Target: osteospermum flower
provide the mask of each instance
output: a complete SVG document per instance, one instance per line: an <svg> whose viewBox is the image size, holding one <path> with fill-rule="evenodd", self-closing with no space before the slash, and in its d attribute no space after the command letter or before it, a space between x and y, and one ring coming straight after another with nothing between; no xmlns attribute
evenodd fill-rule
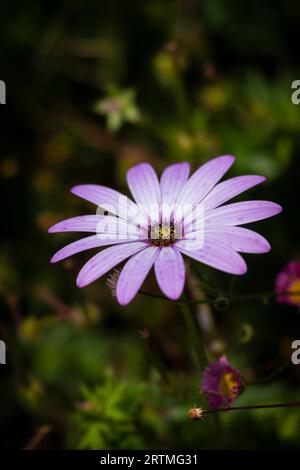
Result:
<svg viewBox="0 0 300 470"><path fill-rule="evenodd" d="M276 279L275 291L278 294L277 299L279 302L294 305L300 306L300 262L292 261L287 264L284 268L278 275Z"/></svg>
<svg viewBox="0 0 300 470"><path fill-rule="evenodd" d="M159 180L152 166L147 163L141 163L131 168L127 174L128 185L135 202L112 189L91 184L72 187L72 193L95 204L102 210L94 215L86 215L65 220L51 227L48 232L90 232L92 235L74 242L57 252L50 261L54 263L85 250L112 245L96 254L83 266L77 278L77 287L84 287L101 277L117 265L129 258L121 272L116 285L116 296L119 303L125 306L133 299L153 266L158 284L163 293L170 299L178 299L182 292L185 280L185 268L182 254L224 272L239 275L246 273L247 266L239 252L250 253L263 253L271 250L268 241L260 235L239 225L271 217L283 209L277 204L267 201L249 201L222 205L234 197L265 180L262 176L240 176L218 183L234 162L234 156L220 156L203 165L189 178L190 167L188 163L179 163L168 166Z"/></svg>
<svg viewBox="0 0 300 470"><path fill-rule="evenodd" d="M227 408L233 404L237 398L241 390L242 382L241 376L239 371L230 366L226 356L224 355L216 361L212 362L204 371L201 387L201 391L207 400L211 409Z"/></svg>

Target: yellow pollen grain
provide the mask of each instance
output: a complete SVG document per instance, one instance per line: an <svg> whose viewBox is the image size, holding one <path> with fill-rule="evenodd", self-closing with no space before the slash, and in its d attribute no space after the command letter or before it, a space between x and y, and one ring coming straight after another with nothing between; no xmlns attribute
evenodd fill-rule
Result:
<svg viewBox="0 0 300 470"><path fill-rule="evenodd" d="M168 246L172 244L178 239L177 235L178 235L175 227L171 224L158 224L153 226L149 229L148 234L149 239L151 239L153 245L158 246Z"/></svg>
<svg viewBox="0 0 300 470"><path fill-rule="evenodd" d="M172 232L171 228L167 227L161 227L159 230L159 238L166 239L167 239L171 238L171 234Z"/></svg>

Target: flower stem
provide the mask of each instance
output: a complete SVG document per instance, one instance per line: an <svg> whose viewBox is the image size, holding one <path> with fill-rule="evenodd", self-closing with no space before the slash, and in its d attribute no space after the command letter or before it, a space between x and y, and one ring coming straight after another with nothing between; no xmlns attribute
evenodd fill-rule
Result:
<svg viewBox="0 0 300 470"><path fill-rule="evenodd" d="M208 363L208 359L204 344L204 340L202 332L199 324L196 317L197 309L196 305L192 305L188 302L190 299L190 292L187 286L185 289L184 298L188 303L182 303L180 304L191 339L193 341L194 347L197 357L199 367L202 374ZM220 416L214 414L213 419L211 424L211 428L214 438L214 440L220 444L223 439L222 429L221 427Z"/></svg>
<svg viewBox="0 0 300 470"><path fill-rule="evenodd" d="M145 329L139 331L139 334L145 345L146 350L150 360L152 362L153 366L157 371L161 377L163 381L167 384L168 382L168 376L161 358L155 347L152 336L150 332L147 328L143 328Z"/></svg>
<svg viewBox="0 0 300 470"><path fill-rule="evenodd" d="M244 301L252 300L269 299L280 294L273 291L269 291L271 292L254 293L242 295L231 295L227 296L229 302ZM207 304L214 305L217 296L213 297L215 298L210 297L205 299L197 300L186 298L181 299L177 300L178 303L183 304ZM139 293L145 296L172 302L174 301L166 297L161 295L148 292L140 290ZM300 292L290 292L281 292L280 295L299 296ZM226 294L220 293L226 297Z"/></svg>
<svg viewBox="0 0 300 470"><path fill-rule="evenodd" d="M260 409L266 409L287 408L293 408L300 407L300 402L292 402L290 403L268 404L250 405L244 406L240 406L227 408L223 408L206 410L204 414L210 414L222 412L239 411L249 410Z"/></svg>
<svg viewBox="0 0 300 470"><path fill-rule="evenodd" d="M288 361L287 361L275 370L266 376L256 380L252 382L246 382L247 386L251 385L257 385L271 381L278 377L281 374L291 365L291 361L289 357Z"/></svg>
<svg viewBox="0 0 300 470"><path fill-rule="evenodd" d="M202 371L206 367L208 363L207 356L203 341L201 332L195 316L190 305L185 303L181 303L180 305L185 321L188 330L195 350L199 366Z"/></svg>
<svg viewBox="0 0 300 470"><path fill-rule="evenodd" d="M286 295L291 296L291 297L300 295L300 292L288 292L290 291L282 292L279 293L272 291L269 292L255 293L243 295L233 295L230 300L237 301L250 300L263 299L267 299L280 295Z"/></svg>
<svg viewBox="0 0 300 470"><path fill-rule="evenodd" d="M141 290L140 289L138 293L145 296L158 299L169 301L171 301L171 299L168 299L168 298L161 295L148 292Z"/></svg>
<svg viewBox="0 0 300 470"><path fill-rule="evenodd" d="M141 290L140 289L139 294L149 297L167 301L170 302L174 302L174 300L168 298L162 295L152 293ZM178 302L177 303L185 304L183 303L190 304L195 304L208 303L206 299L204 299L196 301L189 299L180 299L176 301Z"/></svg>

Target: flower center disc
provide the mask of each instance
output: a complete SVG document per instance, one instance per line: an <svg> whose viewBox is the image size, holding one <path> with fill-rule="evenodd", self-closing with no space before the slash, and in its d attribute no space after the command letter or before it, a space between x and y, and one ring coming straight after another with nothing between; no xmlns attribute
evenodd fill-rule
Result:
<svg viewBox="0 0 300 470"><path fill-rule="evenodd" d="M151 241L151 243L155 246L169 246L175 242L178 238L176 230L174 224L157 224L150 227L149 228L148 233L148 237Z"/></svg>
<svg viewBox="0 0 300 470"><path fill-rule="evenodd" d="M229 398L233 398L238 387L238 384L234 376L235 375L229 372L223 375L220 381L219 387L222 394L228 397Z"/></svg>
<svg viewBox="0 0 300 470"><path fill-rule="evenodd" d="M299 305L300 303L300 293L299 295L300 289L300 279L297 279L291 283L288 289L289 292L295 295L290 295L290 302L294 304Z"/></svg>

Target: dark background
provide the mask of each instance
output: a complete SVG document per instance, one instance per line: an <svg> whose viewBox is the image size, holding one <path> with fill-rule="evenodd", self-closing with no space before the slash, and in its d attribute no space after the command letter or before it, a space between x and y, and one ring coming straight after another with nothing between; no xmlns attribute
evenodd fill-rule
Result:
<svg viewBox="0 0 300 470"><path fill-rule="evenodd" d="M291 103L291 82L300 78L298 51L300 7L298 0L241 2L237 0L65 1L1 2L0 29L0 79L7 83L7 104L1 107L1 155L0 338L7 342L7 366L0 365L0 448L100 448L111 449L154 448L299 448L300 415L297 409L232 413L220 417L223 430L216 433L212 419L193 423L185 415L190 406L204 402L198 391L201 378L179 306L174 303L138 296L128 308L119 307L102 279L81 291L75 287L75 276L90 253L79 255L52 267L48 260L58 248L77 238L71 234L48 236L47 227L64 218L91 212L95 208L69 194L69 188L76 183L98 183L126 192L125 179L127 168L141 161L151 162L159 173L169 162L190 161L194 169L215 155L232 154L238 158L230 174L264 174L269 181L251 192L250 198L272 199L285 207L281 216L257 224L258 230L270 240L273 250L265 255L246 255L249 268L247 275L236 280L234 290L239 293L272 291L277 273L290 260L299 258L299 153L300 107ZM222 311L214 305L207 307L215 322L212 330L207 333L206 344L212 358L226 352L233 366L238 367L250 383L239 399L240 405L299 400L300 367L290 365L291 342L299 337L300 317L297 308L278 304L275 300L239 302ZM222 288L228 289L231 277L202 268ZM149 291L158 292L151 279L146 286ZM144 328L150 332L149 340L143 339ZM270 381L268 376L279 369Z"/></svg>

